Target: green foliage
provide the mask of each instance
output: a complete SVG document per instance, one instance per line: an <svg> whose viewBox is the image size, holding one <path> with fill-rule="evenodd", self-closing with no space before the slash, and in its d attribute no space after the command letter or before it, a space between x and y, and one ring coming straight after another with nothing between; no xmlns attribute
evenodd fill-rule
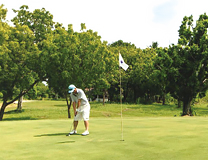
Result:
<svg viewBox="0 0 208 160"><path fill-rule="evenodd" d="M8 36L7 41L5 39L1 45L3 50L1 50L0 65L1 63L0 82L0 89L4 95L4 99L7 100L12 97L13 93L13 88L16 87L21 86L21 90L27 89L29 85L35 81L31 78L37 76L35 72L30 71L34 69L33 64L33 60L37 58L38 54L38 48L33 42L34 37L32 33L27 26L18 26L16 27L9 27L7 28L8 30L6 35Z"/></svg>
<svg viewBox="0 0 208 160"><path fill-rule="evenodd" d="M1 22L6 19L7 9L2 8L4 7L3 3L1 6L0 4L0 22Z"/></svg>
<svg viewBox="0 0 208 160"><path fill-rule="evenodd" d="M91 29L87 29L85 23L81 23L81 27L80 32L74 32L72 23L65 29L62 24L53 22L53 15L44 8L40 9L35 9L32 13L27 5L23 5L17 10L12 10L17 14L12 20L15 26L10 26L5 22L7 10L1 4L0 9L0 91L3 95L4 106L0 113L0 119L5 106L28 92L27 98L33 99L50 97L58 94L62 97L67 97L68 85L74 83L77 87L89 90L89 96L100 95L107 95L111 102L116 101L120 101L120 87L122 93L123 101L131 103L152 103L156 95L162 97L164 103L169 103L168 100L174 98L179 101L183 101L183 114L191 114L191 104L197 95L203 97L208 87L208 38L207 34L208 22L208 16L204 14L200 16L195 25L193 23L193 16L187 17L185 16L180 27L178 44L169 46L169 48L161 48L157 42L153 42L151 46L143 50L139 49L133 44L124 42L121 40L108 45L106 41L102 41L100 35ZM128 71L119 70L118 63L118 55L120 51L125 61L129 66ZM44 80L48 80L49 89L35 84ZM120 73L122 84L120 86Z"/></svg>
<svg viewBox="0 0 208 160"><path fill-rule="evenodd" d="M43 52L43 57L46 62L45 66L44 66L47 73L48 81L49 86L53 88L54 89L56 93L62 94L68 91L67 90L67 89L70 82L73 78L73 67L76 62L75 60L74 62L73 56L76 52L77 40L76 35L72 34L74 32L73 31L70 27L67 32L61 25L57 24L53 34L49 37L48 41L44 41L43 44L44 47Z"/></svg>
<svg viewBox="0 0 208 160"><path fill-rule="evenodd" d="M50 93L49 95L50 90L47 85L46 87L43 83L39 83L33 87L34 88L30 90L24 97L24 99L29 99L33 100L40 99L48 98L52 95Z"/></svg>
<svg viewBox="0 0 208 160"><path fill-rule="evenodd" d="M46 69L49 79L49 86L54 88L55 92L62 94L66 94L68 90L68 85L73 84L80 88L93 88L94 93L98 93L101 91L110 87L110 82L114 79L115 63L115 58L112 52L108 51L107 47L106 42L101 42L101 37L97 33L90 30L83 31L79 33L73 31L72 26L70 24L67 31L61 24L57 24L53 34L54 35L50 37L50 41L43 42L44 49L44 53L49 62L45 69ZM81 24L81 28L83 28L83 24ZM86 29L85 24L83 29Z"/></svg>
<svg viewBox="0 0 208 160"><path fill-rule="evenodd" d="M41 43L42 41L47 39L48 34L49 34L53 31L50 29L52 29L54 24L53 19L53 15L49 12L45 10L45 8L40 9L36 9L32 12L29 11L29 7L26 5L24 5L20 7L20 10L17 10L13 9L14 12L17 13L17 16L12 19L15 25L25 25L29 27L33 32L35 35L35 39L34 41L37 45L38 43L39 48L41 48Z"/></svg>
<svg viewBox="0 0 208 160"><path fill-rule="evenodd" d="M179 29L179 33L180 39L179 37L178 45L174 45L170 46L168 53L172 61L171 65L169 65L170 70L168 72L169 81L170 85L169 86L170 92L174 97L179 99L179 100L183 101L184 106L183 107L183 114L191 114L191 101L196 97L198 93L206 91L208 87L208 83L206 82L208 69L208 48L206 44L208 40L207 36L208 20L208 16L205 14L201 15L197 22L195 27L193 27L193 16L188 17L184 17L182 24Z"/></svg>
<svg viewBox="0 0 208 160"><path fill-rule="evenodd" d="M45 79L46 73L44 67L43 67L45 63L42 58L42 41L46 40L51 31L52 25L53 27L52 15L44 9L40 10L36 10L32 13L29 12L27 6L23 6L18 10L14 10L14 12L17 12L17 16L13 20L15 26L10 27L7 23L0 21L0 34L2 35L0 41L0 56L0 90L3 94L3 102L0 112L0 120L2 119L5 109L7 105L13 102L23 95L27 93L36 83L40 82ZM15 89L19 90L19 94L14 98ZM2 15L2 8L0 8Z"/></svg>

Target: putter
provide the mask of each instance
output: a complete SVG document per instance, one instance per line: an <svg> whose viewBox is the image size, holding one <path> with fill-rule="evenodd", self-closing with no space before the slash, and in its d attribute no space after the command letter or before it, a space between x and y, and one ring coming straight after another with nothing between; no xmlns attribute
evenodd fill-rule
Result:
<svg viewBox="0 0 208 160"><path fill-rule="evenodd" d="M74 127L74 120L73 120L70 130L71 132L73 125ZM70 133L69 133L65 136L70 136ZM77 113L75 116L76 118Z"/></svg>
<svg viewBox="0 0 208 160"><path fill-rule="evenodd" d="M74 119L71 125L70 130L71 131L74 123ZM65 136L70 136L70 133L69 133Z"/></svg>

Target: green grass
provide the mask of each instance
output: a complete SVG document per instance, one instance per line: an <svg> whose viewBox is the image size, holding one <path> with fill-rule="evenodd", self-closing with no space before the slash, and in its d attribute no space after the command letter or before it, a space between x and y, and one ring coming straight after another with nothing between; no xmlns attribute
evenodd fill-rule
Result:
<svg viewBox="0 0 208 160"><path fill-rule="evenodd" d="M107 104L104 106L99 103L91 103L90 130L90 135L85 137L80 135L84 130L83 122L80 122L78 129L78 135L73 135L69 137L65 136L70 130L73 119L67 119L67 109L65 101L36 101L32 102L23 103L23 112L16 112L16 103L7 107L4 119L0 124L0 134L1 140L0 159L5 160L60 160L66 160L70 159L75 160L80 159L95 160L93 159L106 160L112 159L119 160L124 160L129 159L134 160L166 160L207 159L208 153L207 154L208 147L207 143L208 139L208 118L206 118L208 108L206 104L198 104L193 107L198 116L188 117L181 117L180 115L182 110L173 105L164 105L159 104L147 105L137 105L123 104L123 135L124 141L121 141L121 120L120 116L121 108L121 104Z"/></svg>
<svg viewBox="0 0 208 160"><path fill-rule="evenodd" d="M0 158L3 160L50 160L66 160L70 159L74 160L79 159L96 160L94 159L105 160L113 159L124 160L128 159L135 160L141 159L142 160L177 160L200 159L207 159L208 153L207 154L208 147L207 143L208 139L208 119L203 117L161 117L135 118L123 118L124 126L124 141L121 141L120 118L91 118L90 123L90 135L85 137L79 135L73 135L69 137L64 136L68 133L73 120L56 120L4 121L0 123L1 133L0 131L1 143ZM83 123L80 123L78 127L78 133L82 133L84 128Z"/></svg>
<svg viewBox="0 0 208 160"><path fill-rule="evenodd" d="M16 112L17 104L13 104L7 107L5 112L4 119L5 120L29 120L48 119L55 119L66 118L68 117L67 110L66 102L64 101L33 101L31 102L27 102L23 103L23 107L22 111L17 111Z"/></svg>
<svg viewBox="0 0 208 160"><path fill-rule="evenodd" d="M28 120L49 119L63 119L68 117L67 110L66 102L64 101L35 101L31 102L27 102L23 103L23 109L21 112L17 112L16 109L16 104L13 104L6 108L5 114L4 116L4 120ZM156 117L161 116L165 117L169 116L172 117L176 115L176 116L180 116L182 109L178 108L174 105L164 105L164 106L160 104L146 105L136 104L122 104L123 111L123 116L128 117ZM121 105L119 104L110 104L108 103L103 106L102 103L91 103L91 112L90 117L120 117L121 113ZM72 111L71 109L71 113L73 113Z"/></svg>

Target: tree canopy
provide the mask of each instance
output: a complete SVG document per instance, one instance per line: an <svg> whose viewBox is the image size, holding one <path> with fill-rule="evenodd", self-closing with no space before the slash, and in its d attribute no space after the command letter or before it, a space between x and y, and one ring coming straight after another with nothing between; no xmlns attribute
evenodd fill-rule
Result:
<svg viewBox="0 0 208 160"><path fill-rule="evenodd" d="M165 48L159 47L158 42L153 42L151 46L144 49L138 48L133 44L119 40L111 44L106 41L102 41L100 35L91 29L87 29L87 27L84 23L80 24L81 32L74 32L72 24L69 24L67 30L62 24L53 21L53 15L44 8L40 9L36 9L32 12L29 11L29 7L25 5L21 6L19 10L12 10L17 14L12 20L14 26L10 26L6 20L7 9L1 4L0 9L0 89L2 96L3 102L0 113L0 119L2 121L5 108L21 96L27 93L36 85L46 79L50 88L68 100L68 94L67 93L69 84L73 84L81 88L85 89L89 97L93 95L99 95L108 96L110 101L119 101L119 73L118 56L120 52L130 68L126 71L121 70L122 78L122 87L123 101L132 103L153 102L155 97L159 96L165 105L165 96L169 94L179 101L183 102L183 115L192 115L191 105L194 99L197 95L204 96L208 86L207 76L208 70L208 35L207 31L208 25L208 17L205 13L201 15L194 25L193 16L185 16L180 27L178 43Z"/></svg>

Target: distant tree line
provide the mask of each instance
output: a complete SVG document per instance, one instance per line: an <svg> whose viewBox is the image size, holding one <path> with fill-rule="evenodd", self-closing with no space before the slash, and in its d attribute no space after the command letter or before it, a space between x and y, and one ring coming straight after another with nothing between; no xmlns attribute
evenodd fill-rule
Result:
<svg viewBox="0 0 208 160"><path fill-rule="evenodd" d="M91 29L87 30L85 24L81 24L81 28L80 32L74 32L72 24L69 24L67 29L61 24L53 21L53 15L44 9L36 9L30 13L28 6L24 5L18 10L13 10L17 15L12 19L13 25L9 26L6 16L7 11L2 4L0 7L0 89L2 100L2 104L0 112L0 120L3 120L4 111L7 106L25 95L35 98L40 97L44 97L44 95L39 95L34 92L42 90L37 88L42 81L47 81L49 89L65 98L69 109L70 109L70 104L68 100L68 85L72 83L80 88L86 89L89 98L98 95L108 96L108 99L112 102L119 102L120 93L119 89L120 85L119 80L118 54L121 53L129 67L127 71L121 71L122 77L122 92L123 102L134 103L150 103L159 99L165 104L166 97L169 95L179 102L183 104L183 115L192 115L191 105L196 96L204 97L208 87L208 36L207 32L208 24L208 17L206 14L200 15L195 25L192 16L189 17L185 16L179 29L179 38L177 44L172 44L168 47L163 48L159 46L157 42L153 42L152 45L144 49L137 48L134 44L124 42L120 40L111 44L106 41L101 41L101 37Z"/></svg>

